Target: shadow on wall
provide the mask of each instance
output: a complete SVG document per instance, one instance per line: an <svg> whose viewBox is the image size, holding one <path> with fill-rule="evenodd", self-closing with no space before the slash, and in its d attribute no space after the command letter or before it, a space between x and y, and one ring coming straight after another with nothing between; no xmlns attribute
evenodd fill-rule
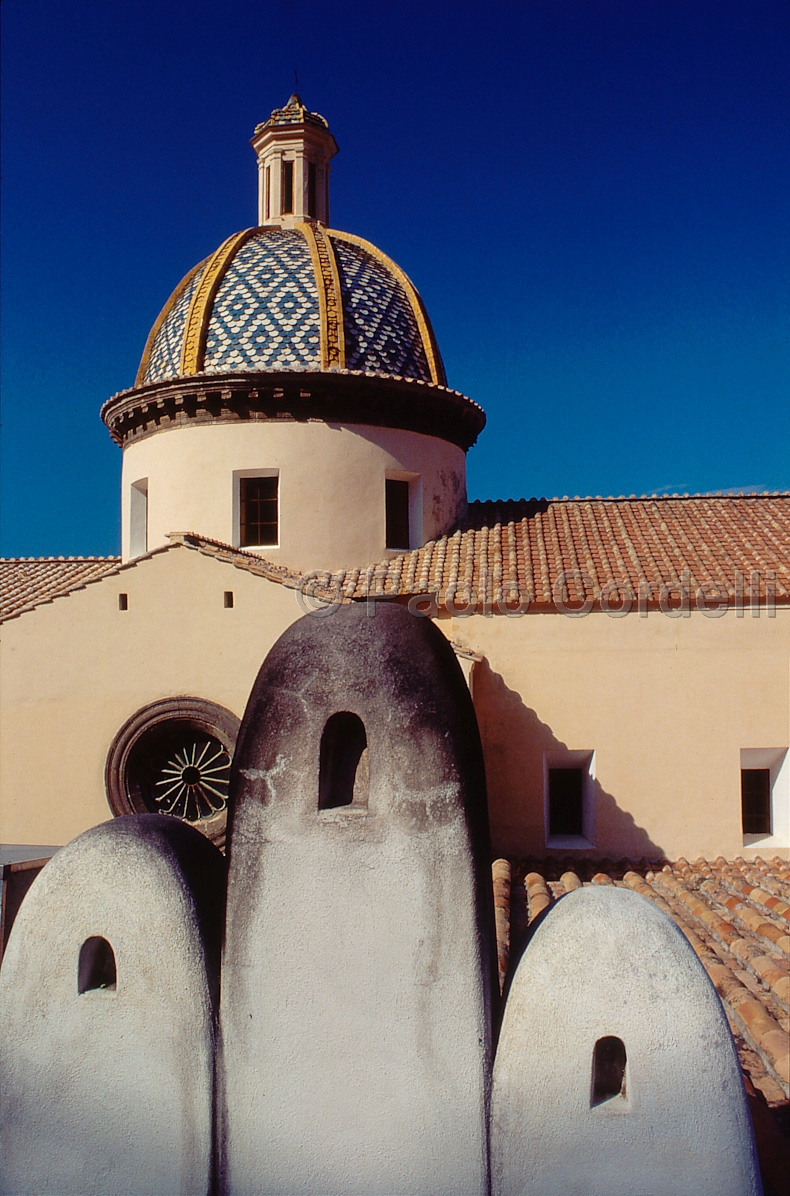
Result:
<svg viewBox="0 0 790 1196"><path fill-rule="evenodd" d="M547 848L544 821L544 754L565 752L570 749L595 748L595 744L566 744L556 737L549 726L541 721L535 711L524 705L521 696L506 685L501 675L492 671L487 659L474 664L472 690L485 759L491 844L494 855L543 857L557 852L558 848ZM646 859L663 859L664 851L634 819L595 779L591 785L595 811L595 847L578 851L581 857Z"/></svg>

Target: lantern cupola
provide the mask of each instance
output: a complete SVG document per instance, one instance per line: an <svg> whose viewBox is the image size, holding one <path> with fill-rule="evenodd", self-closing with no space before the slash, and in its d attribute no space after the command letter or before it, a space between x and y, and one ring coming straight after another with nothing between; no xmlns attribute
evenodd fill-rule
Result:
<svg viewBox="0 0 790 1196"><path fill-rule="evenodd" d="M287 228L308 221L315 221L327 226L329 222L329 162L339 149L324 117L307 109L298 95L294 93L283 108L274 110L268 120L256 126L251 143L258 159L258 226L271 225Z"/></svg>

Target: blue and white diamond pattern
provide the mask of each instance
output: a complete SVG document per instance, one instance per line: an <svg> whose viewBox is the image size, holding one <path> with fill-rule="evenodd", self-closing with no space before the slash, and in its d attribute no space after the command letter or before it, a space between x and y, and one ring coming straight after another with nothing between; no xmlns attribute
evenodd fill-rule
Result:
<svg viewBox="0 0 790 1196"><path fill-rule="evenodd" d="M319 304L311 257L304 237L296 231L270 228L255 234L236 254L221 283L215 299L207 335L204 369L207 373L259 370L321 369Z"/></svg>
<svg viewBox="0 0 790 1196"><path fill-rule="evenodd" d="M360 246L333 236L332 240L338 265L344 313L346 368L432 381L419 329L410 302L402 287L383 264Z"/></svg>
<svg viewBox="0 0 790 1196"><path fill-rule="evenodd" d="M143 384L153 383L179 376L180 370L180 361L182 344L187 316L192 297L205 269L205 264L196 273L191 281L182 291L159 331L153 346L144 378Z"/></svg>

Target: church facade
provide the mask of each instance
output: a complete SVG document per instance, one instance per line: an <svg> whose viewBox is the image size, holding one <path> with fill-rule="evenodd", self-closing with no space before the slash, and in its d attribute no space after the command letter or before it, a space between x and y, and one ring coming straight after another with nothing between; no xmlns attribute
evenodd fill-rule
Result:
<svg viewBox="0 0 790 1196"><path fill-rule="evenodd" d="M223 844L230 767L240 720L261 662L281 635L303 615L330 622L349 603L364 604L372 620L383 603L399 603L417 619L432 619L453 646L471 688L485 759L492 849L510 857L639 858L790 856L790 495L467 501L465 454L484 430L485 415L473 401L448 387L438 346L420 295L404 272L374 245L330 227L329 163L337 148L326 122L294 97L254 131L259 173L258 225L230 237L179 283L148 337L134 387L108 400L101 416L123 453L121 558L7 560L0 564L3 636L0 838L4 843L60 845L115 813L174 813Z"/></svg>

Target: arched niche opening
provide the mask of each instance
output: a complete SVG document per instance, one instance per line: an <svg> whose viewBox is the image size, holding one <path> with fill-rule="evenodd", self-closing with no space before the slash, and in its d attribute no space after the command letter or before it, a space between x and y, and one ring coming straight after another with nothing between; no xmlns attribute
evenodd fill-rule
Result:
<svg viewBox="0 0 790 1196"><path fill-rule="evenodd" d="M106 939L100 936L91 936L83 944L80 950L78 968L78 994L97 989L116 990L117 976L115 954L111 945Z"/></svg>
<svg viewBox="0 0 790 1196"><path fill-rule="evenodd" d="M319 809L324 810L347 806L367 808L369 779L367 740L364 724L357 715L347 711L341 711L331 716L325 725L321 740L319 770Z"/></svg>
<svg viewBox="0 0 790 1196"><path fill-rule="evenodd" d="M607 1036L599 1039L595 1044L593 1055L591 1095L591 1108L600 1105L614 1098L625 1095L626 1071L626 1049L622 1040L614 1036Z"/></svg>

